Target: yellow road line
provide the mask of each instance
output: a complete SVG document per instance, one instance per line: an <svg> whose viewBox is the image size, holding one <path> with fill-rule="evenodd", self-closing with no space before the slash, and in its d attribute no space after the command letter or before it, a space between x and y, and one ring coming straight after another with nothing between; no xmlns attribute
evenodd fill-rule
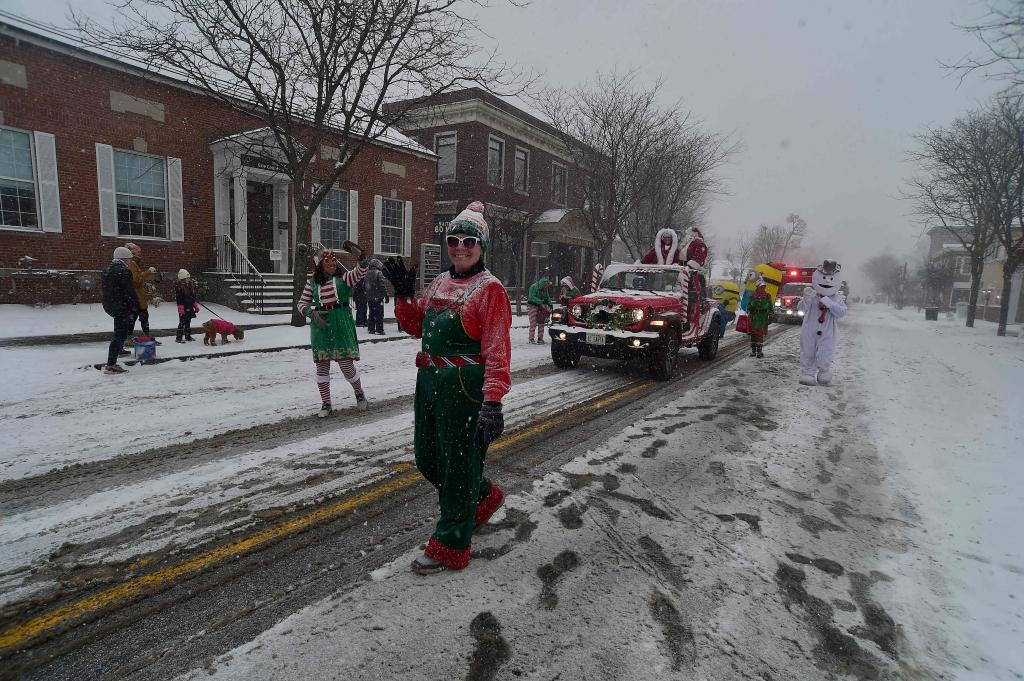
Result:
<svg viewBox="0 0 1024 681"><path fill-rule="evenodd" d="M167 585L179 578L211 567L226 560L252 551L271 542L299 532L319 523L338 517L358 507L372 502L387 494L410 486L420 478L418 471L412 470L413 464L405 462L394 467L399 476L379 484L353 497L332 503L305 515L297 517L224 546L199 555L187 561L131 579L124 583L33 618L0 634L0 653L12 652L31 640L66 623L77 620L117 603L124 603L150 590Z"/></svg>
<svg viewBox="0 0 1024 681"><path fill-rule="evenodd" d="M35 639L65 624L83 619L111 606L125 603L148 592L167 586L176 580L215 566L227 560L250 552L321 523L335 519L352 510L378 500L385 495L409 487L421 478L411 462L403 462L391 466L397 477L379 483L352 497L334 502L307 514L299 516L188 560L129 580L121 584L30 619L0 633L0 654L7 655ZM652 385L650 380L611 390L604 396L518 430L500 439L489 448L491 453L505 449L577 417L603 408L639 393ZM134 565L140 566L152 561L152 557L139 559Z"/></svg>

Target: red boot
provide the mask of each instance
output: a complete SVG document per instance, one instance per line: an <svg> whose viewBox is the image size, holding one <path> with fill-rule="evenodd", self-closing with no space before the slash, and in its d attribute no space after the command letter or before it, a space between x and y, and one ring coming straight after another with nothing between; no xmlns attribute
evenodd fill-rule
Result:
<svg viewBox="0 0 1024 681"><path fill-rule="evenodd" d="M505 498L505 494L503 490L496 485L492 483L491 488L487 496L478 503L475 516L475 527L479 527L487 523L494 513L504 504Z"/></svg>

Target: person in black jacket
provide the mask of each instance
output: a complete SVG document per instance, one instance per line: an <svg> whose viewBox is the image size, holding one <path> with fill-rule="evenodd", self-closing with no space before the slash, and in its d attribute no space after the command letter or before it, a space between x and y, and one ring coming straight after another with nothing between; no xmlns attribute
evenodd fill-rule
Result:
<svg viewBox="0 0 1024 681"><path fill-rule="evenodd" d="M139 302L133 286L132 274L128 266L133 257L132 252L124 247L117 247L113 253L113 262L101 273L103 309L114 319L114 334L109 347L107 362L103 369L104 373L110 375L123 373L128 371L117 363L117 359L130 332L136 316L139 312Z"/></svg>
<svg viewBox="0 0 1024 681"><path fill-rule="evenodd" d="M384 315L384 304L390 300L386 286L386 279L382 271L383 266L380 260L372 259L369 264L369 270L361 285L365 293L368 306L368 333L373 334L384 335L383 323Z"/></svg>
<svg viewBox="0 0 1024 681"><path fill-rule="evenodd" d="M191 335L191 320L198 314L199 306L195 293L193 281L189 272L184 269L179 269L177 276L178 280L175 289L176 303L179 316L179 323L176 334L176 342L181 343L194 341Z"/></svg>

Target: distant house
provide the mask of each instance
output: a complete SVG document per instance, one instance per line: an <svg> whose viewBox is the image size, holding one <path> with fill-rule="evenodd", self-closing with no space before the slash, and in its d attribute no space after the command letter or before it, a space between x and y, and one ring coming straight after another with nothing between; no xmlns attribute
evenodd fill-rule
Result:
<svg viewBox="0 0 1024 681"><path fill-rule="evenodd" d="M443 244L443 233L449 221L472 200L484 201L493 231L487 266L507 285L521 285L524 271L527 285L545 267L558 277L570 274L580 277L592 267L594 243L581 220L576 180L570 170L572 164L556 130L546 122L481 89L470 88L429 98L396 102L392 106L410 107L402 125L403 132L437 154L433 218L437 244ZM517 257L525 252L525 269ZM445 268L447 252L441 248Z"/></svg>
<svg viewBox="0 0 1024 681"><path fill-rule="evenodd" d="M940 294L940 300L943 307L953 308L959 303L969 302L971 281L970 258L961 241L949 228L934 227L928 231L930 239L928 258L931 262L944 264L954 274L953 279ZM1006 254L1002 245L994 248L983 269L978 300L978 317L991 321L998 321L1003 281L1003 264ZM1008 323L1012 324L1024 319L1024 298L1021 294L1024 270L1019 269L1014 277L1010 293ZM961 235L969 235L970 231L966 228L951 228Z"/></svg>

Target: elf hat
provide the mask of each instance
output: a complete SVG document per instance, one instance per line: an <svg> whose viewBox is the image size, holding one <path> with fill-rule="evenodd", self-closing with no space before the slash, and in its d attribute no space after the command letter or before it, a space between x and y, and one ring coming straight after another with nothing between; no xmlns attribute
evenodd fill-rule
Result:
<svg viewBox="0 0 1024 681"><path fill-rule="evenodd" d="M332 249L325 249L320 255L314 255L314 264L317 266L324 262L337 262L337 255Z"/></svg>
<svg viewBox="0 0 1024 681"><path fill-rule="evenodd" d="M461 234L475 236L480 239L482 252L486 253L489 240L489 229L484 216L485 206L479 201L473 201L451 221L446 231L446 235Z"/></svg>
<svg viewBox="0 0 1024 681"><path fill-rule="evenodd" d="M189 272L183 268L178 270L177 277L178 280L184 280L190 278L191 276Z"/></svg>

